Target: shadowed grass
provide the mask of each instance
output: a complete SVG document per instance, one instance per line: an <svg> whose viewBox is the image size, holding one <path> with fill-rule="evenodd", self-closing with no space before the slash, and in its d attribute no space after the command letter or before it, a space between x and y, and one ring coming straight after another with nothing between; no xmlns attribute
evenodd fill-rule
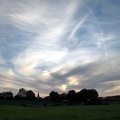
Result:
<svg viewBox="0 0 120 120"><path fill-rule="evenodd" d="M116 106L118 105L99 106L70 106L52 107L31 107L15 106L11 106L1 105L0 108L0 120L89 120L120 120L120 105Z"/></svg>

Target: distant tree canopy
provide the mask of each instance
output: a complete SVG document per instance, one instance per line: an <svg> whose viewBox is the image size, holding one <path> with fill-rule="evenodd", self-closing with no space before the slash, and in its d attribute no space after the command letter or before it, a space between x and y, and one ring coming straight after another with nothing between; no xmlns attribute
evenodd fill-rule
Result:
<svg viewBox="0 0 120 120"><path fill-rule="evenodd" d="M67 100L72 101L70 102L75 102L76 100L76 94L75 90L70 90L67 94L66 96Z"/></svg>
<svg viewBox="0 0 120 120"><path fill-rule="evenodd" d="M52 91L49 93L49 96L44 97L44 100L48 101L60 101L58 102L63 101L77 102L90 103L90 105L93 101L95 104L95 101L98 101L98 96L99 96L97 91L94 89L82 89L81 91L77 92L74 90L69 90L68 93L64 93L60 94L58 92ZM20 100L35 100L33 99L39 100L43 100L39 95L39 91L38 94L37 98L36 96L35 98L35 93L31 90L27 90L23 88L19 89L19 90L16 96L15 97L16 101L17 99ZM0 93L0 99L13 99L14 97L13 98L13 94L10 90L10 92L6 92Z"/></svg>
<svg viewBox="0 0 120 120"><path fill-rule="evenodd" d="M17 94L17 96L22 97L26 97L27 90L26 90L23 88L19 89L19 92Z"/></svg>
<svg viewBox="0 0 120 120"><path fill-rule="evenodd" d="M35 99L35 94L32 90L28 90L26 93L26 98L29 99Z"/></svg>
<svg viewBox="0 0 120 120"><path fill-rule="evenodd" d="M77 92L74 91L76 90L68 90L70 91L66 94L67 93L58 94L57 92L53 91L50 92L49 97L50 95L50 100L53 101L58 101L67 100L71 102L86 102L97 101L98 99L98 92L94 89L82 89L81 91Z"/></svg>
<svg viewBox="0 0 120 120"><path fill-rule="evenodd" d="M59 99L60 101L68 99L66 97L66 93L61 93L63 94L59 94Z"/></svg>
<svg viewBox="0 0 120 120"><path fill-rule="evenodd" d="M35 99L35 94L32 90L28 90L28 91L23 88L22 88L20 89L19 90L19 91L15 97L17 99L29 99L30 100Z"/></svg>
<svg viewBox="0 0 120 120"><path fill-rule="evenodd" d="M6 92L0 93L0 99L13 99L13 94L10 90L10 92Z"/></svg>
<svg viewBox="0 0 120 120"><path fill-rule="evenodd" d="M98 92L94 89L86 90L88 89L83 89L79 92L78 93L79 100L83 102L94 101L98 99Z"/></svg>
<svg viewBox="0 0 120 120"><path fill-rule="evenodd" d="M52 102L53 101L58 101L59 100L59 96L58 92L51 91L49 95Z"/></svg>

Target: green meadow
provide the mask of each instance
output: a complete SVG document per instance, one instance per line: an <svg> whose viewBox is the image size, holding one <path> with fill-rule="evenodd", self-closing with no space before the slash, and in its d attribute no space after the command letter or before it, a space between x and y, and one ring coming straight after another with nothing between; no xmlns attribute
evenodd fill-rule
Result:
<svg viewBox="0 0 120 120"><path fill-rule="evenodd" d="M92 106L55 106L53 107L54 106L43 107L45 106L29 107L13 105L0 105L0 120L120 120L120 105L110 105Z"/></svg>

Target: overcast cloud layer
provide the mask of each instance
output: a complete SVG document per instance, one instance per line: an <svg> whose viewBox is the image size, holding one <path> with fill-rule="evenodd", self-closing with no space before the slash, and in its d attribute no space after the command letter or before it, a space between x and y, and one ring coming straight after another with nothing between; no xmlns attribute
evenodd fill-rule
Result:
<svg viewBox="0 0 120 120"><path fill-rule="evenodd" d="M52 90L59 92L59 93L66 92L71 89L80 90L84 88L88 88L89 89L93 88L97 90L101 96L113 95L120 94L120 26L120 1L118 0L60 0L19 0L21 1L13 0L0 0L0 92L7 91L12 91L13 93L17 93L19 88L30 89L37 93L39 91L41 96L45 96Z"/></svg>

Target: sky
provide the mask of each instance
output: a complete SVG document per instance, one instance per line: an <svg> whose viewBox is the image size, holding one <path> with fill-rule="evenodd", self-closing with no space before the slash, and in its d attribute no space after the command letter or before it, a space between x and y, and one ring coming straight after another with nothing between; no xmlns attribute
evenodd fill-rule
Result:
<svg viewBox="0 0 120 120"><path fill-rule="evenodd" d="M27 90L33 90L36 94L39 90L40 96L44 96L48 95L52 91L56 91L60 93L64 92L68 92L70 90L74 90L78 91L85 88L88 89L96 89L100 96L120 95L120 9L120 0L0 0L0 92L11 91L15 94L17 94L20 88L24 88Z"/></svg>

